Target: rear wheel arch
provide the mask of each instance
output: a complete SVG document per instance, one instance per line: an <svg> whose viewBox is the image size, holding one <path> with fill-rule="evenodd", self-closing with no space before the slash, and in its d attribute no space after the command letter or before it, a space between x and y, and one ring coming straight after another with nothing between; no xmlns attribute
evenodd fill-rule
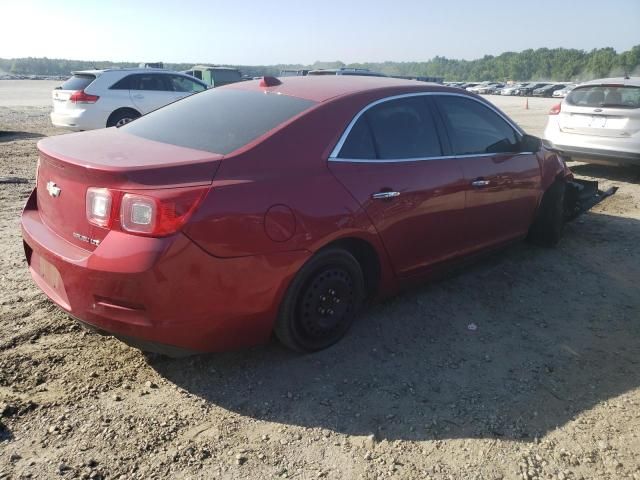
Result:
<svg viewBox="0 0 640 480"><path fill-rule="evenodd" d="M374 297L377 293L381 276L381 263L379 254L375 247L368 241L358 237L345 237L333 241L322 247L319 251L327 249L336 248L344 250L351 254L359 263L363 273L365 284L366 293L368 298Z"/></svg>
<svg viewBox="0 0 640 480"><path fill-rule="evenodd" d="M298 271L289 285L280 305L273 331L282 344L291 349L302 352L311 352L323 349L337 342L348 332L366 297L366 288L362 266L350 251L334 244L320 249L312 255Z"/></svg>
<svg viewBox="0 0 640 480"><path fill-rule="evenodd" d="M122 107L113 111L109 116L106 123L106 127L110 127L115 126L119 119L123 117L124 115L128 114L132 115L132 119L139 118L142 114L135 109L130 107Z"/></svg>

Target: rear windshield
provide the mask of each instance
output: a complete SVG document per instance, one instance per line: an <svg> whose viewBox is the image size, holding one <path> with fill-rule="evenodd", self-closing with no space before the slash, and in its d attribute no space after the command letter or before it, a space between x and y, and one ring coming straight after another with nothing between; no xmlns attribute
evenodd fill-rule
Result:
<svg viewBox="0 0 640 480"><path fill-rule="evenodd" d="M309 100L272 93L226 89L211 89L170 104L121 127L123 131L147 139L220 154L227 154L243 146L312 106L316 103Z"/></svg>
<svg viewBox="0 0 640 480"><path fill-rule="evenodd" d="M79 90L83 90L96 79L96 75L86 74L75 74L63 83L59 88L63 90L72 90L76 91Z"/></svg>
<svg viewBox="0 0 640 480"><path fill-rule="evenodd" d="M633 108L640 108L640 87L628 86L586 86L574 88L566 99L566 103L573 106L594 107Z"/></svg>

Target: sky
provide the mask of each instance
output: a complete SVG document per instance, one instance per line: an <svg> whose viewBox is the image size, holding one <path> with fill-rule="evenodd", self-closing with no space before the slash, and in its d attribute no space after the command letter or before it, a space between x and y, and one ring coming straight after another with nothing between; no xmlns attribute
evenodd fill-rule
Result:
<svg viewBox="0 0 640 480"><path fill-rule="evenodd" d="M315 0L244 0L236 1L198 0L165 1L161 0L0 0L0 58L24 57L28 56L85 60L192 62L244 65L291 64L340 60L346 63L388 61L426 61L437 55L459 59L471 59L530 48L561 47L589 50L609 46L620 52L640 43L640 0L508 0L504 1L485 0Z"/></svg>

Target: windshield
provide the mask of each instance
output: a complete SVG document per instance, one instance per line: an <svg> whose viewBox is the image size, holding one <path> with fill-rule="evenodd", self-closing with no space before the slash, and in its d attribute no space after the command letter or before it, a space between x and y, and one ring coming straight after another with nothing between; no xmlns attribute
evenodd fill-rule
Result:
<svg viewBox="0 0 640 480"><path fill-rule="evenodd" d="M213 89L193 95L143 116L120 128L125 132L151 140L225 155L247 144L314 105L313 101L284 95L268 94L262 92L227 89Z"/></svg>
<svg viewBox="0 0 640 480"><path fill-rule="evenodd" d="M587 107L605 107L628 108L640 108L640 87L617 85L597 85L595 86L586 86L574 88L565 100L569 105Z"/></svg>

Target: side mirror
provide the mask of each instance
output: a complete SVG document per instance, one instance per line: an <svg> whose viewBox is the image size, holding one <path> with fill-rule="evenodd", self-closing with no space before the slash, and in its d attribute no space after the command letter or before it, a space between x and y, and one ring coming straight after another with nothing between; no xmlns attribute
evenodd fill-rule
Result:
<svg viewBox="0 0 640 480"><path fill-rule="evenodd" d="M532 135L526 134L520 139L520 152L536 152L540 150L542 143L541 139Z"/></svg>

